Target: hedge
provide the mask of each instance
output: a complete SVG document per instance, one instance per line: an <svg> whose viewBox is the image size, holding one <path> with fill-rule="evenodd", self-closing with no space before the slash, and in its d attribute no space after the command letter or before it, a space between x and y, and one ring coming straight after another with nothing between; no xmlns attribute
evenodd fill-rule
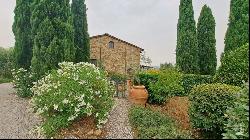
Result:
<svg viewBox="0 0 250 140"><path fill-rule="evenodd" d="M191 90L189 97L190 103L189 114L191 123L194 128L199 128L203 130L208 133L213 133L209 136L215 136L215 138L219 138L223 137L221 135L224 130L223 125L224 123L225 125L227 118L223 117L228 107L232 106L235 100L236 96L236 94L240 89L239 87L223 84L215 83L217 84L204 84L196 86Z"/></svg>
<svg viewBox="0 0 250 140"><path fill-rule="evenodd" d="M140 84L144 85L149 93L149 98L148 102L151 103L155 103L160 104L164 102L165 98L166 97L164 93L168 92L170 86L175 84L173 83L177 84L176 89L181 92L178 93L173 93L172 95L184 96L188 95L192 88L196 85L203 84L212 83L213 79L213 77L209 75L204 75L186 74L182 74L173 69L168 69L166 70L162 70L161 72L157 73L142 72L137 75L139 77L140 83ZM174 76L171 77L171 72L172 74L176 74L177 78L171 82L163 82L167 80L163 80L165 76L165 79L173 79L176 77ZM160 96L164 94L164 96L157 98L157 94ZM180 85L184 88L184 92L182 92L182 87L181 89ZM151 82L151 86L150 88L150 84ZM176 92L176 90L172 91ZM158 92L162 92L160 93L156 93ZM172 93L168 93L169 95ZM177 79L177 83L176 82Z"/></svg>
<svg viewBox="0 0 250 140"><path fill-rule="evenodd" d="M183 87L186 95L188 95L188 94L191 90L193 87L193 86L201 84L208 84L212 83L213 77L209 75L202 75L188 74L184 74L182 78Z"/></svg>
<svg viewBox="0 0 250 140"><path fill-rule="evenodd" d="M241 47L236 49L237 50L232 51L225 55L222 59L222 63L215 75L214 80L216 82L228 84L237 86L241 86L245 83L243 82L247 82L249 75L249 46L248 44Z"/></svg>
<svg viewBox="0 0 250 140"><path fill-rule="evenodd" d="M152 82L157 82L159 78L159 75L161 74L157 73L150 73L142 72L137 75L139 77L140 83L141 84L145 86L148 91L149 89L149 84Z"/></svg>
<svg viewBox="0 0 250 140"><path fill-rule="evenodd" d="M149 100L148 98L149 103L158 104L164 104L168 97L169 98L175 96L185 96L184 91L184 89L182 85L182 73L179 72L175 70L172 70L168 69L170 70L165 70L160 73L157 82L151 82L149 85Z"/></svg>

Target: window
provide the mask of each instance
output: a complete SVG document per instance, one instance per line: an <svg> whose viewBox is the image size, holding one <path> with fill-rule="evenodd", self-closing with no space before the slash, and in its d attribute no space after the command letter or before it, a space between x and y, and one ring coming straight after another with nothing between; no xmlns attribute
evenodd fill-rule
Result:
<svg viewBox="0 0 250 140"><path fill-rule="evenodd" d="M114 47L114 43L115 42L111 41L109 43L109 48L113 49Z"/></svg>

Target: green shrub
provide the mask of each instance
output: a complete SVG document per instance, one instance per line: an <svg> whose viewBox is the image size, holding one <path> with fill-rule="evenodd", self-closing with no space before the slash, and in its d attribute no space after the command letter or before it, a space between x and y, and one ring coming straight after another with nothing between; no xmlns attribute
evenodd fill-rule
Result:
<svg viewBox="0 0 250 140"><path fill-rule="evenodd" d="M215 78L214 76L214 81L217 82L233 85L238 86L240 86L244 84L244 82L247 82L249 75L249 46L248 44L234 50L230 52L222 58L222 62L221 65L216 73Z"/></svg>
<svg viewBox="0 0 250 140"><path fill-rule="evenodd" d="M167 116L164 115L159 112L155 112L149 109L137 106L133 106L135 107L130 108L129 113L129 119L132 126L138 130L138 135L139 139L153 139L151 138L158 139L173 139L180 138L178 139L185 138L189 138L191 137L187 134L183 132L178 129L176 123L172 119Z"/></svg>
<svg viewBox="0 0 250 140"><path fill-rule="evenodd" d="M182 87L182 83L181 78L182 80L182 75L181 73L174 70L167 70L163 71L159 74L158 81L154 82L151 82L149 85L149 100L148 98L149 103L158 104L163 104L167 99L168 98L175 96L184 96L184 88Z"/></svg>
<svg viewBox="0 0 250 140"><path fill-rule="evenodd" d="M39 80L32 88L34 95L32 99L32 102L36 113L40 114L45 117L45 121L42 125L40 129L48 136L53 136L59 129L63 127L67 127L71 122L79 118L92 115L95 117L97 126L99 128L107 122L108 114L113 105L113 100L112 96L114 92L114 87L110 83L107 78L107 72L100 70L92 64L86 63L80 63L74 64L70 62L64 62L59 64L60 69L56 70L52 70L50 74Z"/></svg>
<svg viewBox="0 0 250 140"><path fill-rule="evenodd" d="M225 125L225 133L223 133L223 138L228 139L249 139L249 86L247 86L240 92L239 93L234 103L234 107L229 107L226 112L225 115L226 118L228 118L228 120Z"/></svg>
<svg viewBox="0 0 250 140"><path fill-rule="evenodd" d="M209 75L202 75L188 74L184 74L182 78L183 87L185 92L185 95L189 95L188 94L191 90L194 87L192 86L203 84L208 84L212 83L213 77Z"/></svg>
<svg viewBox="0 0 250 140"><path fill-rule="evenodd" d="M8 83L12 81L11 79L0 76L0 84L4 83Z"/></svg>
<svg viewBox="0 0 250 140"><path fill-rule="evenodd" d="M33 94L31 90L31 88L33 85L33 76L29 70L26 70L22 68L21 68L17 70L13 69L12 71L13 79L13 85L14 83L16 90L17 88L16 92L19 97L23 97L23 98L27 97L31 97Z"/></svg>
<svg viewBox="0 0 250 140"><path fill-rule="evenodd" d="M158 73L154 73L140 72L142 73L138 73L139 81L140 79L140 84L144 85L149 92L149 84L153 82L153 83L157 81L158 79L159 74Z"/></svg>
<svg viewBox="0 0 250 140"><path fill-rule="evenodd" d="M12 77L11 70L13 67L13 49L11 48L7 49L3 48L0 47L0 77L2 77L2 79L11 79Z"/></svg>
<svg viewBox="0 0 250 140"><path fill-rule="evenodd" d="M191 90L189 97L189 99L191 103L189 110L189 114L192 126L196 128L199 128L203 130L208 133L212 133L213 134L209 136L214 136L217 138L221 138L221 135L223 131L223 125L226 121L227 120L223 117L225 112L228 107L232 106L232 105L235 100L236 94L240 89L239 87L216 83L217 84L204 84L196 86Z"/></svg>

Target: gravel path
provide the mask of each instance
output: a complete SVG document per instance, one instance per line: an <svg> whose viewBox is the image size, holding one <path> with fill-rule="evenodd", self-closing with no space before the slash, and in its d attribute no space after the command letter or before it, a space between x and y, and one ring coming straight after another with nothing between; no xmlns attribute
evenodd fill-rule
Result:
<svg viewBox="0 0 250 140"><path fill-rule="evenodd" d="M120 99L116 98L115 101L115 106L113 110L111 111L110 115L109 120L106 125L105 127L107 131L107 134L106 139L133 139L133 135L131 126L129 125L128 114L128 110L130 106L131 105L127 99Z"/></svg>
<svg viewBox="0 0 250 140"><path fill-rule="evenodd" d="M8 83L4 83L6 84L0 84L0 139L27 139L38 138L42 138L33 133L34 134L29 133L32 131L29 131L40 122L40 120L35 114L31 113L30 109L29 100L27 99L23 99L18 97L14 94L15 90L13 88L12 84Z"/></svg>

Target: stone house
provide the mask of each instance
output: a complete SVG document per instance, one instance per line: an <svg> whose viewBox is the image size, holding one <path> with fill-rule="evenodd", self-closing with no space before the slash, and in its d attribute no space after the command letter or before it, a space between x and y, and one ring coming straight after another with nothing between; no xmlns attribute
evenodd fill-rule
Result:
<svg viewBox="0 0 250 140"><path fill-rule="evenodd" d="M132 44L113 36L106 33L102 35L100 35L94 36L90 38L90 56L91 62L95 64L96 65L100 65L100 62L104 68L109 72L117 73L122 74L127 74L130 72L132 72L137 69L140 68L140 62L141 52L145 50L137 46Z"/></svg>

